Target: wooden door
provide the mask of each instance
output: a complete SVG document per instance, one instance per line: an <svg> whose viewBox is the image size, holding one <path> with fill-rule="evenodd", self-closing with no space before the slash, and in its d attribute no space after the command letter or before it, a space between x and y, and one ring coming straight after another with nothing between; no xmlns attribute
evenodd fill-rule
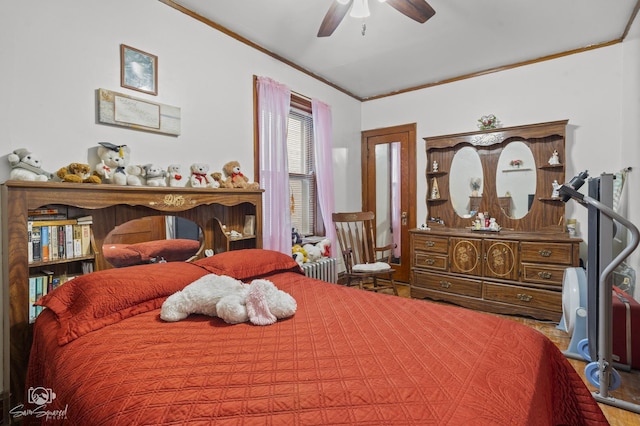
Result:
<svg viewBox="0 0 640 426"><path fill-rule="evenodd" d="M362 132L362 211L373 211L376 216L376 236L379 247L393 242L397 244L392 266L396 269L395 280L409 283L410 271L410 246L409 229L416 227L415 190L416 184L415 163L416 141L416 123L392 127L365 131Z"/></svg>

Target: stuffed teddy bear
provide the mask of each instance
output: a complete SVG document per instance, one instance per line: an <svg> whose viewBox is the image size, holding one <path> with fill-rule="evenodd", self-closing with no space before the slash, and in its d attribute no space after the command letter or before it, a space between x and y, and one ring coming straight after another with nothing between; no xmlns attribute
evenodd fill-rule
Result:
<svg viewBox="0 0 640 426"><path fill-rule="evenodd" d="M292 244L294 245L303 243L302 242L302 238L296 227L293 227L292 230Z"/></svg>
<svg viewBox="0 0 640 426"><path fill-rule="evenodd" d="M223 167L223 171L225 178L225 187L232 188L259 189L259 184L254 182L255 183L250 183L248 178L242 174L240 165L238 161L232 161L227 163Z"/></svg>
<svg viewBox="0 0 640 426"><path fill-rule="evenodd" d="M143 165L128 165L125 170L127 177L127 185L132 186L146 186L146 180L145 178L146 172Z"/></svg>
<svg viewBox="0 0 640 426"><path fill-rule="evenodd" d="M204 163L193 163L190 167L191 174L190 177L190 181L191 187L196 188L203 188L210 187L213 180L209 175L209 165Z"/></svg>
<svg viewBox="0 0 640 426"><path fill-rule="evenodd" d="M315 245L321 249L321 253L322 257L330 257L331 255L331 242L329 239L325 238Z"/></svg>
<svg viewBox="0 0 640 426"><path fill-rule="evenodd" d="M101 180L99 176L90 173L90 165L82 163L70 163L67 167L63 167L58 170L56 174L63 182L80 183L85 183L100 184Z"/></svg>
<svg viewBox="0 0 640 426"><path fill-rule="evenodd" d="M167 187L166 177L166 173L164 169L152 164L148 164L143 167L145 172L146 184L147 186L162 187Z"/></svg>
<svg viewBox="0 0 640 426"><path fill-rule="evenodd" d="M297 306L295 299L287 293L278 289L272 282L262 279L253 280L249 285L230 277L208 274L189 284L184 289L173 294L166 299L161 308L160 317L163 321L173 322L182 320L191 314L201 314L218 317L230 324L236 324L248 321L255 325L267 325L275 323L278 319L282 319L293 316L296 312Z"/></svg>
<svg viewBox="0 0 640 426"><path fill-rule="evenodd" d="M140 180L138 176L128 177L126 169L130 161L130 149L125 145L116 145L106 142L100 142L97 153L101 163L95 167L95 173L101 178L104 183L110 183L118 185L140 185Z"/></svg>
<svg viewBox="0 0 640 426"><path fill-rule="evenodd" d="M11 167L10 179L14 180L31 181L47 181L53 178L53 174L42 169L40 159L25 148L19 148L10 153L7 158Z"/></svg>
<svg viewBox="0 0 640 426"><path fill-rule="evenodd" d="M167 167L168 185L170 187L182 187L186 186L187 179L183 175L182 170L182 166L178 164L172 164Z"/></svg>
<svg viewBox="0 0 640 426"><path fill-rule="evenodd" d="M299 244L295 244L292 248L292 255L294 259L301 267L303 263L309 262L308 261L307 254L305 249Z"/></svg>
<svg viewBox="0 0 640 426"><path fill-rule="evenodd" d="M303 245L303 248L306 252L308 261L311 262L315 262L321 259L322 257L322 251L318 246L311 244L307 244Z"/></svg>
<svg viewBox="0 0 640 426"><path fill-rule="evenodd" d="M212 187L221 188L226 188L226 183L224 180L221 172L215 172L211 174L212 178L214 183L213 183Z"/></svg>

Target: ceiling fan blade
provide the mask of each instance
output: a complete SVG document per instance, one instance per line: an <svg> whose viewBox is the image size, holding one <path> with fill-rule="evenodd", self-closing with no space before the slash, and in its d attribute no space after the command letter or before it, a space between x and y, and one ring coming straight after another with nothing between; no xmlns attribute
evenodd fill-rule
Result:
<svg viewBox="0 0 640 426"><path fill-rule="evenodd" d="M353 0L348 1L348 3L344 4L341 3L336 0L333 0L329 9L322 22L317 35L319 37L326 37L331 35L335 30L341 22L346 15L350 8Z"/></svg>
<svg viewBox="0 0 640 426"><path fill-rule="evenodd" d="M435 11L425 0L385 0L389 5L408 17L422 24L435 15Z"/></svg>

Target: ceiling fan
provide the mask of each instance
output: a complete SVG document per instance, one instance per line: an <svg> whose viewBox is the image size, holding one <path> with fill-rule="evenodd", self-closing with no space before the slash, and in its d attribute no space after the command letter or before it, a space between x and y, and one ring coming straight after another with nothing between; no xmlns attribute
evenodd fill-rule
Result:
<svg viewBox="0 0 640 426"><path fill-rule="evenodd" d="M334 0L323 20L317 35L319 37L326 37L331 35L339 25L350 9L352 9L351 16L362 18L369 16L368 0ZM385 2L406 16L420 23L424 23L430 18L435 15L435 10L424 0L378 0L381 2Z"/></svg>

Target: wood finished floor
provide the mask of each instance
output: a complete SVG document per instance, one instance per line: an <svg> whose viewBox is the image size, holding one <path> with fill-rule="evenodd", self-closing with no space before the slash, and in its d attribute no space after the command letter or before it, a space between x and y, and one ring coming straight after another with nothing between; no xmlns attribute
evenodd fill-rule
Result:
<svg viewBox="0 0 640 426"><path fill-rule="evenodd" d="M536 329L545 335L559 347L563 351L567 349L570 343L570 336L565 332L556 328L557 324L549 322L514 316L504 315L504 317ZM615 391L610 392L611 397L636 404L640 404L640 371L636 370L627 372L623 371L619 371L621 378L621 386ZM636 425L640 426L640 414L635 413L605 404L599 403L602 410L607 419L612 426L631 426ZM584 372L586 362L578 360L570 359L568 360L582 378L592 392L599 390L589 383L585 377ZM404 297L410 297L409 285L398 285L399 296Z"/></svg>

